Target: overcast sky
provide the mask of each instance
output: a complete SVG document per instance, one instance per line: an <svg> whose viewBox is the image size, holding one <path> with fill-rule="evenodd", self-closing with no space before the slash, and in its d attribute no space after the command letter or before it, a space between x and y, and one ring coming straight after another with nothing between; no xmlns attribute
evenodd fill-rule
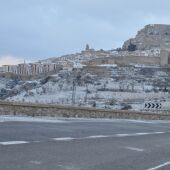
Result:
<svg viewBox="0 0 170 170"><path fill-rule="evenodd" d="M142 28L147 24L155 24L157 23L170 24L170 0L0 0L0 65L5 64L22 62L25 58L26 61L37 60L81 51L87 42L92 47L96 49L111 49L122 46L123 42L131 37L134 37L137 31Z"/></svg>

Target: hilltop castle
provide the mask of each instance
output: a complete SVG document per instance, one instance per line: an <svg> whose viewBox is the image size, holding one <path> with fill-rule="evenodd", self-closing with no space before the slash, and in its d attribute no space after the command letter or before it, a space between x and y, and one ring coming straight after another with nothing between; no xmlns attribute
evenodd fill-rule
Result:
<svg viewBox="0 0 170 170"><path fill-rule="evenodd" d="M97 67L103 65L110 64L114 64L122 66L129 65L144 65L152 67L153 66L166 67L170 68L170 25L162 25L156 24L158 25L147 25L143 30L139 31L135 38L129 40L124 43L122 49L105 51L106 50L95 50L87 44L84 50L79 53L49 59L35 63L31 63L27 64L25 63L17 65L7 65L0 67L0 72L8 72L13 73L17 75L28 76L32 76L42 74L51 73L55 73L62 69L71 69L77 67L81 68L84 66L88 67L89 66Z"/></svg>
<svg viewBox="0 0 170 170"><path fill-rule="evenodd" d="M69 69L76 67L79 67L79 65L86 66L97 66L109 64L114 64L122 66L127 65L144 65L152 67L153 66L166 67L170 67L170 48L169 46L165 46L155 52L155 50L143 51L135 51L131 52L127 51L119 51L121 52L113 51L109 51L99 50L97 51L93 49L90 49L89 46L86 46L86 49L80 53L74 55L70 55L58 58L56 58L54 63L49 61L44 63L43 62L31 63L26 63L15 65L5 65L1 67L0 71L3 72L8 72L13 73L17 75L28 76L32 76L42 74L59 72L58 71L64 68Z"/></svg>

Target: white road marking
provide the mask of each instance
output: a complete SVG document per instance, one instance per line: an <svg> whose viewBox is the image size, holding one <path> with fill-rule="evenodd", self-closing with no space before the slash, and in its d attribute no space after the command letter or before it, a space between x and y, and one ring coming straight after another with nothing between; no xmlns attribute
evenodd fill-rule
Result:
<svg viewBox="0 0 170 170"><path fill-rule="evenodd" d="M109 137L128 137L139 136L152 135L157 134L161 134L170 133L169 131L167 132L142 132L138 133L124 134L116 134Z"/></svg>
<svg viewBox="0 0 170 170"><path fill-rule="evenodd" d="M155 134L164 134L166 132L155 132ZM169 132L168 131L168 133L169 133Z"/></svg>
<svg viewBox="0 0 170 170"><path fill-rule="evenodd" d="M52 138L52 140L57 141L68 141L77 140L92 139L107 138L115 138L113 137L117 138L130 137L141 136L150 135L159 134L163 134L170 133L170 131L166 132L151 132L145 133L147 132L141 133L136 133L126 134L122 134L106 135L108 136L104 135L98 135L83 137L78 138L68 137ZM27 141L3 141L5 142L0 142L0 145L13 145L24 144L31 143ZM40 141L32 141L32 143L38 143L42 141ZM137 147L136 149L138 149Z"/></svg>
<svg viewBox="0 0 170 170"><path fill-rule="evenodd" d="M168 165L170 165L170 162L167 162L165 163L152 168L146 170L155 170L159 169Z"/></svg>
<svg viewBox="0 0 170 170"><path fill-rule="evenodd" d="M136 133L136 135L148 135L150 133Z"/></svg>
<svg viewBox="0 0 170 170"><path fill-rule="evenodd" d="M115 134L115 135L113 135L113 137L127 137L127 136L130 136L130 134ZM131 135L132 135L132 134Z"/></svg>
<svg viewBox="0 0 170 170"><path fill-rule="evenodd" d="M53 140L58 141L70 141L75 139L77 138L68 137L65 137L61 138L53 138Z"/></svg>
<svg viewBox="0 0 170 170"><path fill-rule="evenodd" d="M98 135L94 136L88 136L87 139L89 139L92 138L90 139L97 138L107 138L109 136L101 135Z"/></svg>
<svg viewBox="0 0 170 170"><path fill-rule="evenodd" d="M97 135L84 137L76 138L68 137L56 138L52 138L52 140L59 141L65 141L80 140L91 139L106 138L114 138L114 137L118 138L121 137L119 138L128 137L143 136L148 135L163 134L170 133L169 131L167 132L151 132L145 133L147 132L142 133L138 133L126 134L121 134L107 135L108 136L104 135Z"/></svg>
<svg viewBox="0 0 170 170"><path fill-rule="evenodd" d="M145 150L143 149L132 147L125 147L125 148L133 151L142 152Z"/></svg>
<svg viewBox="0 0 170 170"><path fill-rule="evenodd" d="M30 143L26 141L7 141L5 142L0 142L0 145L12 145L25 144Z"/></svg>

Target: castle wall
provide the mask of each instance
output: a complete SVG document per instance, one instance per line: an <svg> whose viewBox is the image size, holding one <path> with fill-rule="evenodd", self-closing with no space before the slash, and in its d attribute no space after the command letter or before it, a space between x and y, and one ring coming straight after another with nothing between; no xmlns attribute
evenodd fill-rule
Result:
<svg viewBox="0 0 170 170"><path fill-rule="evenodd" d="M91 66L85 66L84 68L83 66L83 71L87 72L88 73L97 75L99 77L110 77L112 74L112 69L107 67L103 67Z"/></svg>
<svg viewBox="0 0 170 170"><path fill-rule="evenodd" d="M161 58L161 66L164 67L170 67L170 51L165 50L161 50L160 56Z"/></svg>
<svg viewBox="0 0 170 170"><path fill-rule="evenodd" d="M117 57L113 57L101 58L94 59L90 61L86 62L84 62L84 64L92 66L105 64L109 64L126 65L133 64L150 65L160 65L160 57L156 57L140 56L121 56Z"/></svg>
<svg viewBox="0 0 170 170"><path fill-rule="evenodd" d="M82 63L82 64L90 66L93 66L105 64L115 64L115 60L114 59L106 58L95 58L97 59L93 59L89 61L83 62Z"/></svg>
<svg viewBox="0 0 170 170"><path fill-rule="evenodd" d="M113 60L115 60L115 64L122 65L136 64L147 65L160 65L160 57L156 57L140 56L120 56L122 57L117 57Z"/></svg>

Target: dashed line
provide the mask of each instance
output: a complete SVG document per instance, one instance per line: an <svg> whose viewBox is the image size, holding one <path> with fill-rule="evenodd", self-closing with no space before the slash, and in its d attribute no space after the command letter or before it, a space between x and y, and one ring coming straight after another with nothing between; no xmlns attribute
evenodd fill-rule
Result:
<svg viewBox="0 0 170 170"><path fill-rule="evenodd" d="M84 137L88 139L103 138L107 138L109 136L101 135L95 135L97 136L92 136Z"/></svg>
<svg viewBox="0 0 170 170"><path fill-rule="evenodd" d="M162 134L166 133L166 132L155 132L155 134ZM170 132L167 132L167 133L170 133Z"/></svg>
<svg viewBox="0 0 170 170"><path fill-rule="evenodd" d="M104 135L101 135L91 136L76 138L69 137L57 138L52 138L52 140L59 141L70 141L77 140L92 139L107 138L111 138L118 137L116 138L128 137L143 136L148 135L163 134L170 133L170 132L151 132L145 133L146 132L142 133L138 133L126 134L121 134L107 135L108 136Z"/></svg>
<svg viewBox="0 0 170 170"><path fill-rule="evenodd" d="M7 141L5 142L0 142L0 145L12 145L25 144L30 143L26 141Z"/></svg>
<svg viewBox="0 0 170 170"><path fill-rule="evenodd" d="M112 135L112 137L126 137L132 135L132 134L115 134L117 135ZM133 135L134 135L135 134L133 134Z"/></svg>
<svg viewBox="0 0 170 170"><path fill-rule="evenodd" d="M132 147L125 147L125 148L133 151L142 152L145 150L143 149Z"/></svg>
<svg viewBox="0 0 170 170"><path fill-rule="evenodd" d="M121 134L105 135L98 135L83 137L78 138L68 137L64 137L52 138L49 140L58 141L68 141L79 140L92 139L113 138L115 137L116 138L132 137L139 136L152 135L157 134L163 134L170 133L170 131L166 132L151 132L145 133L147 132L142 133L138 133L126 134ZM0 142L0 145L15 145L22 144L35 143L39 143L42 141L3 141L5 142Z"/></svg>
<svg viewBox="0 0 170 170"><path fill-rule="evenodd" d="M77 138L68 137L65 137L61 138L52 138L53 140L58 141L68 141L75 140Z"/></svg>
<svg viewBox="0 0 170 170"><path fill-rule="evenodd" d="M148 170L155 170L159 169L168 165L170 165L170 162L166 162L166 163L161 164L155 167L147 169Z"/></svg>
<svg viewBox="0 0 170 170"><path fill-rule="evenodd" d="M147 135L151 133L149 133L136 133L136 135ZM158 132L155 132L152 134L156 133L157 135ZM162 133L163 132L161 132L161 133ZM160 133L160 132L159 132L159 133Z"/></svg>

